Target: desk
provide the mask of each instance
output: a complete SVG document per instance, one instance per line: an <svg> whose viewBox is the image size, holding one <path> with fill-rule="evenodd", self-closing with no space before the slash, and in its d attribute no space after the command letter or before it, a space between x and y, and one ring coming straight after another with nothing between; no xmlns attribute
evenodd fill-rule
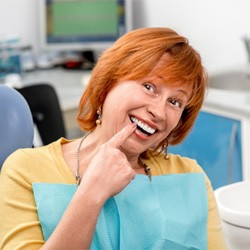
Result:
<svg viewBox="0 0 250 250"><path fill-rule="evenodd" d="M47 83L52 85L55 89L58 95L59 101L63 114L68 139L75 138L82 135L76 122L76 117L78 108L78 104L85 87L88 82L90 78L91 73L90 71L72 70L67 70L60 68L52 68L54 69L38 70L24 73L22 79L24 87L25 86L41 83Z"/></svg>

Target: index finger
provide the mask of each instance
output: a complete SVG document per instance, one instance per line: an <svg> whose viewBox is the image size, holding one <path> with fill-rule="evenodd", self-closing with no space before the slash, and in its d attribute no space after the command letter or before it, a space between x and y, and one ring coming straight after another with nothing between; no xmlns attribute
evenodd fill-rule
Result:
<svg viewBox="0 0 250 250"><path fill-rule="evenodd" d="M119 148L131 134L135 131L136 125L137 124L133 123L126 126L122 129L116 134L107 142L106 141L106 145L113 146L111 147Z"/></svg>

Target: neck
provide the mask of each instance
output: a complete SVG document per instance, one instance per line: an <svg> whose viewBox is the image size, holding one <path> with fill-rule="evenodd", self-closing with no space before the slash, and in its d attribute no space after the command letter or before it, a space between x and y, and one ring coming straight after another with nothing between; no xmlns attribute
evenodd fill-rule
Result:
<svg viewBox="0 0 250 250"><path fill-rule="evenodd" d="M91 143L91 149L94 151L90 152L90 155L94 155L101 145L108 141L111 138L107 138L104 134L102 130L97 126L93 132L87 137L89 137L87 142L89 142L89 146ZM122 148L119 148L120 151L124 153L127 158L128 161L133 168L137 168L139 166L138 162L140 154L133 154L129 153ZM84 145L85 147L85 142ZM85 149L84 150L85 152Z"/></svg>
<svg viewBox="0 0 250 250"><path fill-rule="evenodd" d="M77 149L76 174L76 178L79 185L81 177L84 167L88 165L88 162L92 159L93 155L97 152L99 148L104 142L102 139L97 139L96 141L96 138L101 138L96 136L95 131L91 132L93 133L87 133L80 141ZM146 175L148 175L150 180L151 180L151 175L150 168L141 160L140 155L129 155L121 149L120 149L126 156L130 164L135 171L139 173L145 172ZM82 166L81 168L80 170L80 166Z"/></svg>

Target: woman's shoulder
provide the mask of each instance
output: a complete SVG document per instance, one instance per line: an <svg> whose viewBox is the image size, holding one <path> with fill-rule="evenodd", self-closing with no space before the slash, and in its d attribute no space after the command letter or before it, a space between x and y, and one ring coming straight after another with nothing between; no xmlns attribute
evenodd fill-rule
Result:
<svg viewBox="0 0 250 250"><path fill-rule="evenodd" d="M57 150L60 146L62 142L65 139L61 138L60 139L47 145L41 146L34 148L22 148L18 149L15 151L10 155L8 157L4 163L4 166L6 162L13 161L22 161L20 162L27 160L27 158L32 159L34 156L37 160L38 158L42 158L46 155L53 151Z"/></svg>
<svg viewBox="0 0 250 250"><path fill-rule="evenodd" d="M61 144L66 142L65 138L61 138L56 141L44 146L42 146L35 148L25 148L19 149L12 153L5 161L1 170L1 175L4 176L9 175L22 176L29 179L29 178L33 179L32 177L39 175L43 176L48 174L49 169L54 169L49 166L53 166L56 168L58 164L59 159L62 158L61 153Z"/></svg>
<svg viewBox="0 0 250 250"><path fill-rule="evenodd" d="M199 173L204 172L200 166L195 159L193 159L176 154L169 154L167 155L163 153L155 154L151 153L149 155L149 159L145 162L150 165L151 169L153 175L174 174L187 173L195 173L195 172Z"/></svg>

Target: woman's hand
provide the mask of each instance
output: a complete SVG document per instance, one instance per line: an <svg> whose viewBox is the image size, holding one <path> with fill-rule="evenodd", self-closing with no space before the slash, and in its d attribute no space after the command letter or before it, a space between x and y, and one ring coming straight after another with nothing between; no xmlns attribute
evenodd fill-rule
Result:
<svg viewBox="0 0 250 250"><path fill-rule="evenodd" d="M133 170L124 153L123 153L118 149L134 131L136 126L132 124L125 127L100 147L96 155L92 159L83 175L80 185L65 212L58 225L46 243L44 244L43 249L89 249L90 247L97 221L101 209L108 198L118 193L126 187L135 176L135 171Z"/></svg>
<svg viewBox="0 0 250 250"><path fill-rule="evenodd" d="M134 131L136 126L135 124L129 124L120 131L115 135L107 142L102 145L96 155L92 159L89 165L82 178L79 188L83 188L87 185L94 195L98 195L105 200L114 195L122 191L131 181L135 176L136 172L132 168L130 164L127 159L126 155L119 150L119 148Z"/></svg>

